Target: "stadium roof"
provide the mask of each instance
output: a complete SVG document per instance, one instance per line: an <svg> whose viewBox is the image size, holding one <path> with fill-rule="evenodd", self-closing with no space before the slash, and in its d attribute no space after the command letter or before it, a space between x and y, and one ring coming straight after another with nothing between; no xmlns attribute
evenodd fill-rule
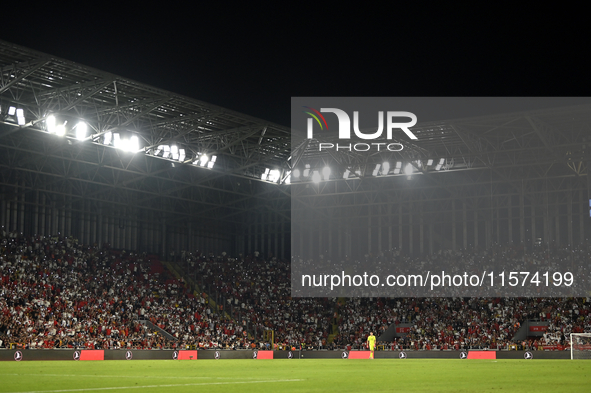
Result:
<svg viewBox="0 0 591 393"><path fill-rule="evenodd" d="M384 148L373 154L344 150L339 150L338 154L326 149L320 152L318 146L320 142L338 144L336 132L332 138L309 140L301 136L293 141L295 162L310 164L312 168L337 163L340 175L346 170L350 171L352 177L369 177L376 165L389 161L392 175L395 161L413 164L415 173L435 172L438 162L443 159L443 165L436 171L480 170L485 169L502 175L508 179L516 178L577 176L586 175L587 162L590 158L588 144L591 140L591 105L572 106L450 120L421 123L411 129L418 139L411 141L407 139L394 140L379 139L371 142L393 143L400 142L405 148L399 152L391 152ZM397 174L404 177L404 170ZM432 159L430 166L424 164Z"/></svg>
<svg viewBox="0 0 591 393"><path fill-rule="evenodd" d="M126 206L141 204L154 210L183 219L189 216L226 220L252 209L252 199L266 201L269 196L252 182L239 179L259 180L267 165L285 167L289 153L290 137L288 128L105 72L0 40L0 184L12 186L20 182L23 193L39 190L77 197L81 200L105 200Z"/></svg>
<svg viewBox="0 0 591 393"><path fill-rule="evenodd" d="M313 168L334 167L332 181L343 181L343 173L347 170L361 178L369 177L375 165L389 160L392 170L396 161L413 164L416 173L466 171L459 183L470 184L476 182L484 170L500 182L512 182L527 179L578 177L587 175L591 118L591 105L584 105L417 124L412 130L419 139L413 143L404 140L405 150L396 153L386 152L370 155L353 152L335 155L313 149L319 140L293 139L289 128L137 82L132 80L6 42L0 42L0 185L22 184L22 193L40 190L74 196L80 200L108 200L115 204L148 206L153 210L182 219L188 216L240 222L236 215L251 212L254 200L285 217L289 217L289 188L263 181L270 168L279 171L275 182L284 183L293 166L308 164ZM445 163L438 170L435 165L443 159ZM441 187L441 181L435 181L433 187ZM433 166L424 164L433 159Z"/></svg>
<svg viewBox="0 0 591 393"><path fill-rule="evenodd" d="M290 132L288 128L203 102L149 86L135 81L5 42L0 41L0 55L2 111L4 116L9 106L23 107L26 121L23 127L46 130L45 120L51 115L67 119L72 126L74 121L83 120L89 124L92 132L85 138L101 144L101 137L110 131L137 135L139 139L139 149L154 156L159 145L175 145L180 149L186 149L184 163L192 163L203 154L216 154L218 159L215 164L215 170L260 179L259 167L271 165L283 167L289 155Z"/></svg>

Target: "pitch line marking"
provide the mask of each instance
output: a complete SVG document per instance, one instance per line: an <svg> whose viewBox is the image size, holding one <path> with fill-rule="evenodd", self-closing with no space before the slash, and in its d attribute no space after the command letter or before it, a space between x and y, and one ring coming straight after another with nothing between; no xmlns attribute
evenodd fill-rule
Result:
<svg viewBox="0 0 591 393"><path fill-rule="evenodd" d="M303 381L303 379L285 379L281 380L272 380L250 381L217 382L211 382L187 384L178 384L156 385L131 386L113 387L94 388L51 390L28 391L22 392L8 392L11 393L53 393L74 392L93 391L116 390L147 388L177 387L192 386L222 385L239 384L267 383L286 382L292 382Z"/></svg>
<svg viewBox="0 0 591 393"><path fill-rule="evenodd" d="M140 376L142 375L135 376L113 375L95 375L73 374L51 374L41 373L37 374L27 373L29 374L21 373L13 373L9 374L0 374L0 376L30 376L41 377L45 376L50 377L74 377L97 378L139 378L144 379L148 378L161 379L255 379L251 377L217 377L195 376L190 377L184 376L173 377L167 376Z"/></svg>

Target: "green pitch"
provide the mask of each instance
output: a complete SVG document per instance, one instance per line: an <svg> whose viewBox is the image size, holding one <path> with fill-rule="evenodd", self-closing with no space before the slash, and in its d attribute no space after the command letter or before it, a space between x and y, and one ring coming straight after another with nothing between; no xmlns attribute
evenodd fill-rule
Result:
<svg viewBox="0 0 591 393"><path fill-rule="evenodd" d="M591 388L591 360L430 360L408 359L344 360L340 359L322 360L227 360L176 361L172 360L96 361L0 362L0 392L44 392L48 393L85 392L245 392L385 392L514 392L589 392Z"/></svg>

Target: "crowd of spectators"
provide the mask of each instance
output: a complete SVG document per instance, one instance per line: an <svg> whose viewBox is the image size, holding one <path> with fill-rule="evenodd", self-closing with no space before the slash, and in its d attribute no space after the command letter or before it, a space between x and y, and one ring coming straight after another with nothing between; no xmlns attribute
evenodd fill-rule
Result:
<svg viewBox="0 0 591 393"><path fill-rule="evenodd" d="M196 273L200 285L218 294L226 310L237 320L250 327L256 337L264 340L263 331L273 330L273 341L283 348L303 347L318 349L327 348L333 320L336 298L291 298L290 262L273 257L265 258L257 252L249 256L233 258L223 255L216 257L212 255L189 254L183 253L182 264L190 266ZM266 341L271 341L267 336Z"/></svg>
<svg viewBox="0 0 591 393"><path fill-rule="evenodd" d="M291 297L290 262L257 254L236 256L180 253L178 263L190 272L200 291L192 291L182 277L177 279L156 256L97 246L80 245L74 238L56 237L23 237L15 233L2 232L0 238L0 348L13 344L26 348L127 348L138 349L179 348L223 348L232 349L268 347L271 340L280 348L302 347L312 349L362 348L370 331L378 337L392 326L405 326L392 342L378 342L385 349L436 350L470 348L505 349L515 345L514 335L527 320L548 322L543 335L517 344L529 348L564 345L570 332L591 332L590 298L510 297L411 297L383 298ZM565 258L561 250L551 253L519 255L520 260L535 265L539 257L552 264L554 258ZM483 258L483 253L463 251L455 255L462 264ZM569 259L579 264L590 260L588 250L581 250ZM497 250L484 255L493 258L512 253L511 249ZM405 263L419 263L405 256ZM446 259L454 253L442 252ZM271 338L264 332L274 331Z"/></svg>
<svg viewBox="0 0 591 393"><path fill-rule="evenodd" d="M387 298L352 298L339 306L339 334L334 341L338 343L361 347L369 331L381 333L393 324L406 326L404 337L397 338L394 343L380 343L386 347L400 349L452 349L469 348L506 349L516 346L536 348L565 345L571 333L591 332L591 297L544 297L540 294L531 297L421 297ZM501 259L529 267L546 268L570 266L577 271L585 271L581 281L589 278L591 255L589 248L549 250L537 250L527 253L514 247L495 247L486 251L442 251L428 258L432 260L445 260L446 267L455 264L464 268L492 266ZM543 336L530 338L516 343L513 336L526 321L539 321L547 323ZM409 266L420 266L422 258L414 258L397 254L389 255L396 263Z"/></svg>
<svg viewBox="0 0 591 393"><path fill-rule="evenodd" d="M24 238L15 233L4 232L0 238L0 347L14 344L24 348L127 348L140 349L161 348L212 347L245 348L251 345L243 327L221 314L213 313L205 296L188 292L182 280L178 280L167 271L156 256L107 249L109 247L85 246L71 238L49 237ZM151 328L142 321L149 321L163 330Z"/></svg>
<svg viewBox="0 0 591 393"><path fill-rule="evenodd" d="M392 324L406 326L405 336L397 339L392 343L381 343L389 348L398 349L506 349L515 343L513 339L514 335L527 320L538 320L550 322L543 337L536 339L535 346L555 345L561 336L564 342L564 331L572 332L583 331L585 324L588 328L591 322L588 317L589 304L583 299L513 298L400 298L398 299L356 299L343 305L339 325L340 334L334 340L340 343L350 343L354 346L362 347L369 330L382 333Z"/></svg>

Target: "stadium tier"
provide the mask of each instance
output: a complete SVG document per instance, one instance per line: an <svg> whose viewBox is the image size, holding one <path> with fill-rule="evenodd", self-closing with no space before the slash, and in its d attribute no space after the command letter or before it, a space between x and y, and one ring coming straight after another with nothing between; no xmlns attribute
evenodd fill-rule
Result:
<svg viewBox="0 0 591 393"><path fill-rule="evenodd" d="M290 262L254 255L236 258L181 252L178 262L166 265L189 269L190 274L178 274L178 270L169 270L156 255L79 244L74 238L48 237L27 238L3 231L0 243L0 262L1 292L0 347L26 348L149 349L269 348L342 349L363 349L370 330L378 334L378 350L514 349L569 349L570 333L588 332L591 327L589 298L353 298L291 298L289 291ZM478 252L464 252L456 256L466 259L477 258ZM544 258L563 258L562 252L544 254ZM384 342L386 331L392 328L397 332ZM517 339L516 333L527 325L528 331ZM589 251L580 249L576 258L583 258ZM533 254L528 256L533 261L543 256ZM535 327L528 326L534 321L540 322Z"/></svg>
<svg viewBox="0 0 591 393"><path fill-rule="evenodd" d="M188 293L183 283L169 273L155 256L81 245L71 239L55 237L31 239L18 238L8 234L1 241L0 274L2 281L0 307L2 314L0 325L0 340L5 347L12 344L24 348L81 348L94 349L125 348L144 349L231 344L235 346L246 345L241 326L219 316L213 316L204 297Z"/></svg>

